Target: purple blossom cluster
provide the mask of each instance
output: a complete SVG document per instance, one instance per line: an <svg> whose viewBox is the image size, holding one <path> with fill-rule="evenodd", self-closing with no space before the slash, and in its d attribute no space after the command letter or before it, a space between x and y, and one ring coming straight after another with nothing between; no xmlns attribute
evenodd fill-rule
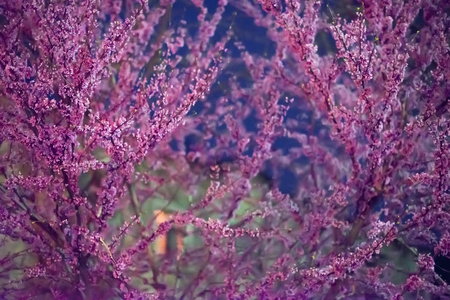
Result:
<svg viewBox="0 0 450 300"><path fill-rule="evenodd" d="M0 0L0 299L450 299L449 268L441 261L450 261L450 146L449 97L450 93L449 4L444 0L371 0L349 1L287 0L148 1L142 0ZM261 37L265 50L253 49Z"/></svg>

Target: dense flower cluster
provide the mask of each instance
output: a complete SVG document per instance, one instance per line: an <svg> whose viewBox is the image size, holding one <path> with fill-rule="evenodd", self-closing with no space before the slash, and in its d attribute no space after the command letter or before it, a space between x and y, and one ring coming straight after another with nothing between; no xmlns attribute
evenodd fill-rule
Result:
<svg viewBox="0 0 450 300"><path fill-rule="evenodd" d="M450 296L448 277L438 275L443 266L434 259L450 256L450 128L449 115L450 75L448 2L443 0L370 0L350 1L286 0L149 1L141 0L14 0L0 3L0 299L185 299L444 299Z"/></svg>

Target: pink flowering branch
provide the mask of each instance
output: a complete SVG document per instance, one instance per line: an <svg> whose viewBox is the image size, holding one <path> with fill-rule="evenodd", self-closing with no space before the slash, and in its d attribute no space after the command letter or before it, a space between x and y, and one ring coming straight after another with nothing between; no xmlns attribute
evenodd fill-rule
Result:
<svg viewBox="0 0 450 300"><path fill-rule="evenodd" d="M285 0L173 1L16 1L0 3L0 170L0 271L0 298L11 299L33 297L88 299L118 298L129 299L259 298L263 299L358 298L409 299L449 296L448 280L438 259L449 259L449 205L448 89L449 51L446 35L449 21L443 1L363 1L359 3Z"/></svg>

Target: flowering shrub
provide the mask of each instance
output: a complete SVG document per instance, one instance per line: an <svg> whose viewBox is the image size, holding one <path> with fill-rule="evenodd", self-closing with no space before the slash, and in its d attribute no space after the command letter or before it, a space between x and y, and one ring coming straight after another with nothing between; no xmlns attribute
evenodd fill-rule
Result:
<svg viewBox="0 0 450 300"><path fill-rule="evenodd" d="M442 299L450 296L447 279L437 274L446 267L434 260L450 256L449 143L449 59L447 2L438 0L378 1L364 0L359 3L307 0L276 0L161 1L17 0L0 2L0 90L0 215L0 294L2 299ZM254 49L263 40L261 49Z"/></svg>

